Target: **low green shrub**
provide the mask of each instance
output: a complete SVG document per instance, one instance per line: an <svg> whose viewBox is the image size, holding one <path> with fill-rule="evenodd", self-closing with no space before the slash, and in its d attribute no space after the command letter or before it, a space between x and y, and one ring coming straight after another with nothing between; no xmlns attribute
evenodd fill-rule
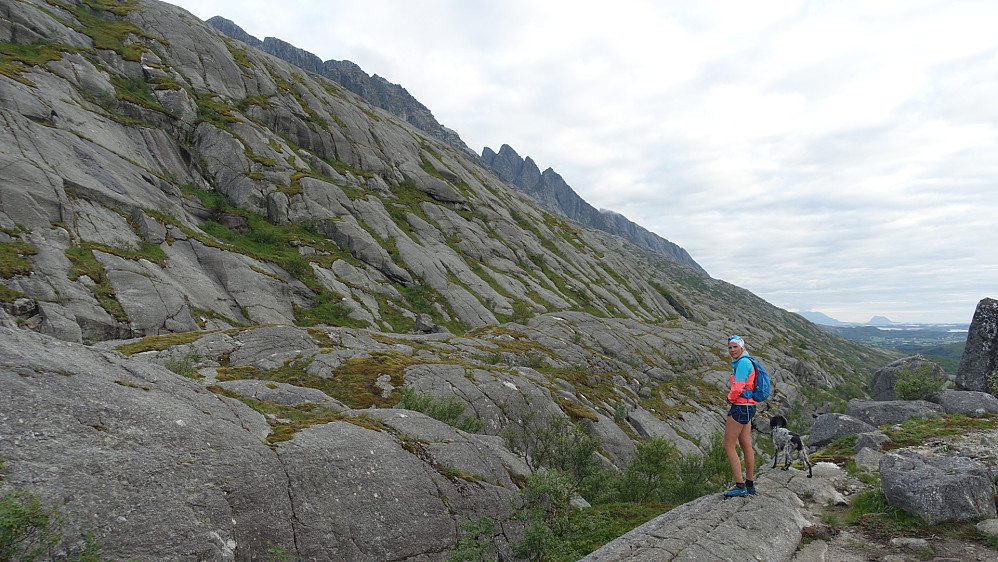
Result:
<svg viewBox="0 0 998 562"><path fill-rule="evenodd" d="M37 252L34 247L27 243L19 240L10 242L0 243L0 278L8 279L17 275L26 275L31 273L33 269L33 264L24 256L33 255Z"/></svg>
<svg viewBox="0 0 998 562"><path fill-rule="evenodd" d="M496 521L490 517L484 516L476 520L463 521L459 525L462 535L457 544L457 548L450 554L449 562L488 562L492 560L490 553Z"/></svg>
<svg viewBox="0 0 998 562"><path fill-rule="evenodd" d="M723 441L718 434L711 438L704 454L681 454L665 437L655 436L637 445L636 455L615 483L618 500L640 503L652 502L679 505L708 494L721 491L731 477L730 466L723 448Z"/></svg>
<svg viewBox="0 0 998 562"><path fill-rule="evenodd" d="M528 414L522 417L526 426L516 433L504 432L509 448L521 454L528 450L527 460L536 471L527 477L522 493L523 506L518 516L525 525L523 538L512 545L515 555L535 560L568 561L577 560L620 535L675 506L723 489L731 475L720 434L713 436L702 455L679 453L673 444L663 437L654 437L639 445L636 456L620 475L600 468L592 463L599 442L565 418L542 419ZM570 509L570 500L579 495L585 497L594 507L584 510Z"/></svg>
<svg viewBox="0 0 998 562"><path fill-rule="evenodd" d="M54 559L54 548L63 539L58 531L59 515L56 509L44 506L40 498L32 493L14 489L5 489L0 495L0 560L27 562L44 559ZM91 535L85 537L83 549L72 555L58 558L69 562L100 562L99 546Z"/></svg>
<svg viewBox="0 0 998 562"><path fill-rule="evenodd" d="M189 378L199 378L197 371L197 367L200 360L200 356L195 350L191 349L186 352L181 358L170 358L164 362L164 367L177 374Z"/></svg>
<svg viewBox="0 0 998 562"><path fill-rule="evenodd" d="M900 430L891 433L891 442L887 448L895 448L911 446L922 444L932 438L963 434L973 429L993 429L998 427L998 414L967 415L963 414L948 414L926 419L913 417L900 424Z"/></svg>
<svg viewBox="0 0 998 562"><path fill-rule="evenodd" d="M484 426L484 421L474 415L463 415L467 405L456 396L450 396L442 398L434 398L418 392L410 387L404 387L399 390L399 400L395 407L424 413L435 419L462 430L471 433L479 433Z"/></svg>
<svg viewBox="0 0 998 562"><path fill-rule="evenodd" d="M924 400L942 391L946 381L940 375L931 374L933 363L924 362L918 366L904 369L897 372L893 387L898 400Z"/></svg>

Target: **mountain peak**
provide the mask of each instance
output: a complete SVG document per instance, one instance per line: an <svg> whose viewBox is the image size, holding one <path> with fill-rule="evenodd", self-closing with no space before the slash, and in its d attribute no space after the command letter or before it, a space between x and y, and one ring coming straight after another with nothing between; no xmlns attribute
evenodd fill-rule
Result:
<svg viewBox="0 0 998 562"><path fill-rule="evenodd" d="M268 37L262 41L244 31L240 26L225 18L216 16L209 19L207 23L228 37L241 41L305 70L313 72L338 83L348 90L363 98L373 105L400 117L419 129L468 154L475 154L463 141L457 133L439 123L428 108L417 100L404 88L376 74L370 76L356 63L346 60L323 60L314 54L278 38Z"/></svg>
<svg viewBox="0 0 998 562"><path fill-rule="evenodd" d="M813 323L826 326L837 326L843 323L838 320L833 318L823 313L815 311L799 311L798 314Z"/></svg>
<svg viewBox="0 0 998 562"><path fill-rule="evenodd" d="M481 158L500 178L504 179L554 213L599 230L620 236L643 248L661 255L675 262L694 269L703 274L707 273L683 248L636 224L619 213L598 210L579 196L553 168L549 167L541 173L531 157L521 158L514 149L507 144L503 144L497 154L487 146L483 150Z"/></svg>

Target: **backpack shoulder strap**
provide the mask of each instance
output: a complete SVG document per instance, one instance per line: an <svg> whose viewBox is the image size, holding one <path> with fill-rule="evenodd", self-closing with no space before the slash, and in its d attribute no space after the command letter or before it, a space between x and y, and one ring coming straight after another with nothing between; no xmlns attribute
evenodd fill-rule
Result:
<svg viewBox="0 0 998 562"><path fill-rule="evenodd" d="M746 354L741 357L747 359L748 359L752 367L750 374L752 376L753 388L758 384L758 374L759 370L757 366L758 364L756 360L751 356Z"/></svg>

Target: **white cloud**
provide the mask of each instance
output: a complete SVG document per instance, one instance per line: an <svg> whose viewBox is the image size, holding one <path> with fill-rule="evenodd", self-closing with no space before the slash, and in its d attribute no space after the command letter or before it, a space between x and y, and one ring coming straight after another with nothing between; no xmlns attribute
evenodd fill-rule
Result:
<svg viewBox="0 0 998 562"><path fill-rule="evenodd" d="M403 86L476 150L506 143L544 168L552 167L594 207L612 209L686 248L714 276L745 287L781 307L819 310L841 320L864 321L879 313L900 321L969 321L980 298L997 296L998 247L986 241L998 225L998 158L998 4L982 1L915 0L775 2L622 0L616 3L558 0L475 3L452 0L351 2L188 0L177 2L204 19L221 14L257 37L276 36L326 59L346 59Z"/></svg>

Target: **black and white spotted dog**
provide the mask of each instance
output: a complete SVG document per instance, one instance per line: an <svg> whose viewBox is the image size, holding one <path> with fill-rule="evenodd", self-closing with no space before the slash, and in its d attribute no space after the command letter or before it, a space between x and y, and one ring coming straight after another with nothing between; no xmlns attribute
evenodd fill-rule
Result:
<svg viewBox="0 0 998 562"><path fill-rule="evenodd" d="M785 459L785 464L782 470L788 470L791 463L791 455L796 454L797 459L801 461L808 469L808 478L812 478L812 468L810 463L805 445L800 435L787 429L787 421L783 416L777 415L772 417L770 422L773 442L775 447L774 462L772 468L776 467L781 451Z"/></svg>

